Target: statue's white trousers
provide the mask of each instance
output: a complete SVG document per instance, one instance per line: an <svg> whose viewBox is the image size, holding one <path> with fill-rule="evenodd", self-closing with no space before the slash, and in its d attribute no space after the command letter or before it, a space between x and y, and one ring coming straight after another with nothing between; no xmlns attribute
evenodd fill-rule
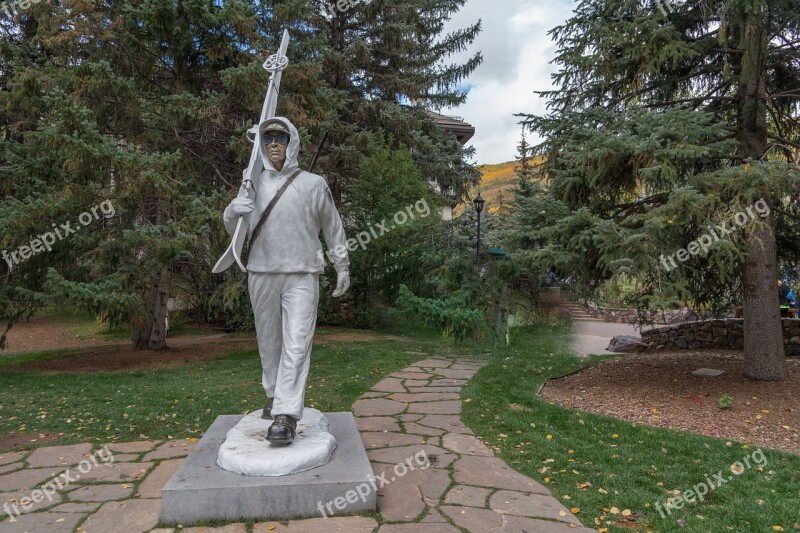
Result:
<svg viewBox="0 0 800 533"><path fill-rule="evenodd" d="M289 274L248 272L248 281L251 303L253 308L260 355L263 370L262 381L267 397L274 398L271 415L289 415L297 419L302 418L305 388L308 374L319 299L319 274L297 273Z"/></svg>

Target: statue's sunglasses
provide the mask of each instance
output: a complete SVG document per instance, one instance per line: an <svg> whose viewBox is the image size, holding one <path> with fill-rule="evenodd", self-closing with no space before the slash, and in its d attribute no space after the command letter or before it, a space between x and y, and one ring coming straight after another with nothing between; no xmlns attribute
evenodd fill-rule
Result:
<svg viewBox="0 0 800 533"><path fill-rule="evenodd" d="M267 145L271 144L276 141L280 145L288 145L290 137L287 133L263 133L263 144Z"/></svg>

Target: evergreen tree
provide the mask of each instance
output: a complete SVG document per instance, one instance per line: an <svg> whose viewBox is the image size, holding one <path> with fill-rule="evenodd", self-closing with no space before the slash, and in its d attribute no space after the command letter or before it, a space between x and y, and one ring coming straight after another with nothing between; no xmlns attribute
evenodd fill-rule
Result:
<svg viewBox="0 0 800 533"><path fill-rule="evenodd" d="M164 349L166 304L176 279L193 263L209 263L213 228L221 232L221 189L229 178L240 174L239 156L228 144L242 132L234 120L248 100L238 95L250 95L267 76L256 68L252 47L260 40L252 25L252 10L242 3L219 6L207 1L162 0L148 3L130 2L60 6L41 3L7 21L0 48L4 61L1 125L4 136L0 180L7 195L0 210L0 231L5 249L14 249L51 228L49 224L70 221L103 201L114 207L114 216L92 224L58 242L49 250L12 267L2 291L2 318L11 323L47 304L70 305L87 310L115 325L130 323L134 348ZM221 119L220 107L226 107L227 120Z"/></svg>
<svg viewBox="0 0 800 533"><path fill-rule="evenodd" d="M532 148L527 142L524 130L520 141L517 146L519 154L518 158L518 162L514 169L517 176L514 192L514 197L530 197L533 195L535 188L534 180L536 176L536 172L531 163L530 155Z"/></svg>
<svg viewBox="0 0 800 533"><path fill-rule="evenodd" d="M688 300L711 311L721 308L720 296L740 284L745 317L744 374L751 379L780 380L787 378L776 285L776 243L797 209L796 188L800 182L800 171L794 157L800 148L798 110L800 103L800 14L791 0L689 0L660 9L661 3L626 0L581 0L571 19L551 32L559 47L555 90L543 93L549 100L549 115L527 117L527 125L546 139L536 150L547 157L544 168L550 180L550 190L522 207L527 223L510 237L523 258L547 268L551 265L573 272L588 287L622 272L635 273L641 285L637 305L657 308ZM693 253L688 261L668 270L659 259L673 254L762 198L770 208L770 216L758 217L718 242L706 253Z"/></svg>
<svg viewBox="0 0 800 533"><path fill-rule="evenodd" d="M394 149L403 146L411 149L425 179L432 183L441 197L451 202L458 202L479 179L479 172L467 162L475 151L461 146L454 136L443 131L425 111L425 107L436 108L458 105L466 100L466 93L458 88L460 82L468 77L483 60L478 52L462 65L445 63L450 56L467 48L480 31L480 22L447 35L441 35L446 21L465 4L465 0L436 1L432 0L377 0L356 4L346 10L338 10L336 0L314 0L320 15L314 21L328 40L322 52L322 74L330 91L332 113L322 126L331 133L332 151L321 164L336 199L347 201L349 184L357 174L360 162L369 145L386 132L395 140Z"/></svg>

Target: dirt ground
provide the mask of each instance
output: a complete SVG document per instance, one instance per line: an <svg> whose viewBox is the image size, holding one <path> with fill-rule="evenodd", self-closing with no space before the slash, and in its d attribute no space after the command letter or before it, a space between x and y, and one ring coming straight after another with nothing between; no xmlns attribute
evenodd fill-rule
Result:
<svg viewBox="0 0 800 533"><path fill-rule="evenodd" d="M789 379L783 382L756 382L744 378L742 368L742 354L738 352L704 350L694 351L682 351L631 355L606 361L564 378L549 381L541 391L542 397L561 405L652 426L673 428L710 436L740 441L800 454L800 358L788 358ZM692 372L701 368L724 370L724 374L715 378L693 377ZM726 394L734 398L733 407L724 410L719 408L718 399Z"/></svg>
<svg viewBox="0 0 800 533"><path fill-rule="evenodd" d="M255 334L220 334L175 336L166 338L169 350L159 352L135 351L130 348L130 341L110 341L103 339L80 339L70 334L68 328L53 317L39 316L27 321L16 324L8 334L8 350L0 352L0 356L70 348L83 351L69 356L12 365L3 370L10 372L20 371L29 372L108 372L156 367L160 368L173 367L192 362L212 359L223 356L232 349L256 349L257 345ZM320 326L315 337L315 344L329 342L362 342L383 339L405 340L401 337L387 336L366 331L362 332ZM204 326L199 329L212 333L211 327Z"/></svg>

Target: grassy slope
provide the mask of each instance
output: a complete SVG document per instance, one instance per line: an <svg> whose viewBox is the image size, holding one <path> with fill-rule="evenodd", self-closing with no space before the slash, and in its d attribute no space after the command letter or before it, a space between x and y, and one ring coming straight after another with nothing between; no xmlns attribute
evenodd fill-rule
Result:
<svg viewBox="0 0 800 533"><path fill-rule="evenodd" d="M537 396L537 390L547 377L562 375L586 365L567 350L567 330L541 327L522 333L504 353L495 356L462 391L462 397L472 399L465 405L464 422L496 449L498 454L514 468L543 483L568 507L579 507L578 516L586 525L614 530L711 532L732 531L773 531L773 525L788 531L800 529L800 456L764 449L767 462L762 469L749 469L696 503L661 517L654 505L658 502L663 506L673 490L686 491L720 470L731 478L730 465L754 453L755 449L746 445L674 431L635 425L608 417L570 410L548 403ZM638 516L633 523L621 517L625 509ZM686 520L685 528L677 520Z"/></svg>

